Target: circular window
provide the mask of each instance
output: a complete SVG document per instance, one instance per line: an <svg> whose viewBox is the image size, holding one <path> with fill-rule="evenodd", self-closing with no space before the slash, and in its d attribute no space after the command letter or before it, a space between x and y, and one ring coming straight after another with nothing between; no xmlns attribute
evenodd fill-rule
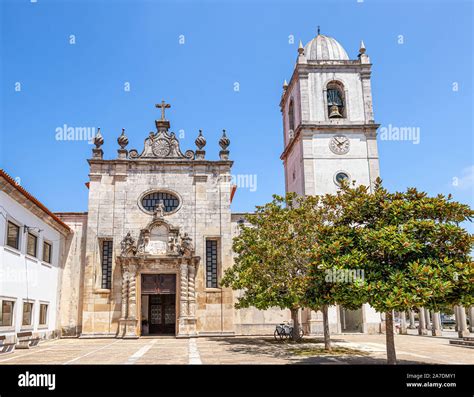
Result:
<svg viewBox="0 0 474 397"><path fill-rule="evenodd" d="M175 211L179 206L179 198L175 195L171 193L167 192L152 192L145 195L141 198L141 205L146 211L153 212L161 202L163 205L164 213L170 213Z"/></svg>
<svg viewBox="0 0 474 397"><path fill-rule="evenodd" d="M340 172L337 172L334 178L335 183L339 186L340 186L343 181L349 182L350 177L349 177L348 173L347 173L343 171L338 171Z"/></svg>

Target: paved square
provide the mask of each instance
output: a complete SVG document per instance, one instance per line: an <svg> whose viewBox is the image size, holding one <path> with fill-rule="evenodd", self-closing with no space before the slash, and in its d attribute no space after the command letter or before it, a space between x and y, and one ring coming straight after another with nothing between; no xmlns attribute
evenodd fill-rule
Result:
<svg viewBox="0 0 474 397"><path fill-rule="evenodd" d="M187 339L163 338L141 338L137 340L107 339L63 339L43 342L38 347L27 350L17 350L12 354L0 355L0 364L124 364L128 365L139 364L312 364L384 364L386 359L385 348L385 335L375 335L350 334L333 336L333 347L352 349L356 351L346 355L336 354L322 355L318 353L323 346L319 338L305 338L305 342L299 344L276 342L270 337L226 337ZM473 349L449 345L449 337L437 337L410 335L396 335L397 356L400 364L420 364L424 363L447 364L474 364Z"/></svg>

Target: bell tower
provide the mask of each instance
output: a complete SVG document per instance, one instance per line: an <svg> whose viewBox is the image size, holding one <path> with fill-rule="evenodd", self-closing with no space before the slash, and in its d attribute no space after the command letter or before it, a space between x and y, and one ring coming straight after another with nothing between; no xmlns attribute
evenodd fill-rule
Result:
<svg viewBox="0 0 474 397"><path fill-rule="evenodd" d="M284 82L280 106L283 117L284 143L284 150L281 156L285 170L285 186L287 192L293 191L299 194L316 195L336 192L342 180L354 181L358 184L372 186L379 173L379 165L376 134L379 124L375 124L372 104L371 81L371 64L362 41L357 59L351 60L345 50L334 38L319 34L303 47L300 40L297 59L290 83Z"/></svg>

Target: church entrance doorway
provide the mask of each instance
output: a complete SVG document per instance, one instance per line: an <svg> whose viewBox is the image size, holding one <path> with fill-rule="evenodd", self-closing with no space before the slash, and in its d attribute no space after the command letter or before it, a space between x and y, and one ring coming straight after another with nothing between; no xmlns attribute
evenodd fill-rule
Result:
<svg viewBox="0 0 474 397"><path fill-rule="evenodd" d="M141 335L174 335L176 331L176 274L142 274L142 281L141 310Z"/></svg>
<svg viewBox="0 0 474 397"><path fill-rule="evenodd" d="M174 334L176 325L175 294L158 294L149 296L149 311L148 315L149 321L149 335L167 335Z"/></svg>

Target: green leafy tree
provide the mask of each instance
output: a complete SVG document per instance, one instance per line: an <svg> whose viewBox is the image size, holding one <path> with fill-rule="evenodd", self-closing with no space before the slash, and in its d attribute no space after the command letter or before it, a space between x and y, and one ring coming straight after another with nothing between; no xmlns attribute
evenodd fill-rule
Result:
<svg viewBox="0 0 474 397"><path fill-rule="evenodd" d="M252 306L263 310L273 307L290 310L294 328L293 337L298 338L300 327L298 316L306 290L308 263L305 249L301 249L301 239L296 232L302 228L303 214L304 210L299 205L301 199L290 193L285 198L275 195L273 201L263 206L257 206L255 214L249 214L246 219L250 226L241 225L240 234L234 238L233 248L237 256L233 267L226 270L221 285L244 292L239 298L236 307L241 308Z"/></svg>
<svg viewBox="0 0 474 397"><path fill-rule="evenodd" d="M473 238L459 223L471 220L474 213L468 206L452 201L451 196L429 197L424 193L411 188L404 192L390 193L383 188L379 178L372 193L364 186L354 187L344 186L338 194L325 197L325 204L331 209L332 217L331 222L333 242L326 245L322 253L324 269L351 269L363 267L365 280L352 283L333 283L332 293L337 302L351 296L353 302L367 302L378 311L386 314L386 328L387 360L389 364L396 364L396 355L393 330L393 311L404 311L424 307L436 310L445 305L460 304L468 306L473 303L474 267L469 254L473 246ZM315 290L319 290L319 285L313 281Z"/></svg>
<svg viewBox="0 0 474 397"><path fill-rule="evenodd" d="M325 241L331 241L332 231L328 223L332 208L323 205L320 196L298 196L294 193L288 193L285 198L275 195L272 202L257 208L256 213L248 216L249 227L242 226L239 235L234 240L234 251L238 254L234 266L226 271L221 284L243 291L243 295L238 298L237 308L253 306L259 309L277 307L290 309L295 327L295 335L299 335L298 310L303 307L322 311L325 349L331 349L328 315L328 306L336 303L332 291L332 284L327 282L327 270L319 266L322 257L319 253L319 246L325 246ZM357 305L347 295L342 302L351 307ZM309 272L311 268L312 289L308 291Z"/></svg>

